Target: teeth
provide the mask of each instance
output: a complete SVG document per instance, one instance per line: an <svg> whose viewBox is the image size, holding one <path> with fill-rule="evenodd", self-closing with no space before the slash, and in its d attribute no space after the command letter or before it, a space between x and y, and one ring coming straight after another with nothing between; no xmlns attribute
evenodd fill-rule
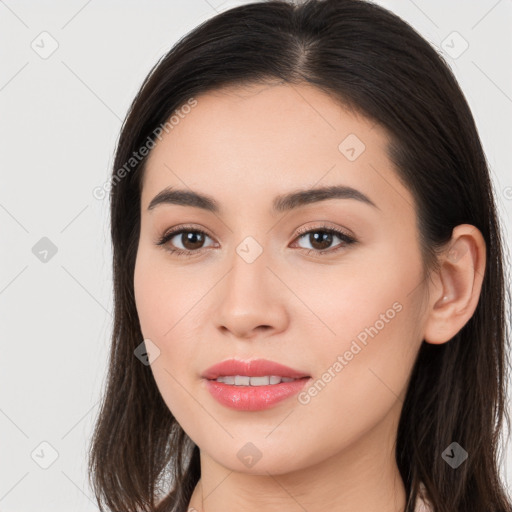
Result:
<svg viewBox="0 0 512 512"><path fill-rule="evenodd" d="M238 375L234 377L234 384L238 386L240 385L244 385L245 386L250 385L250 377L248 376L238 376Z"/></svg>
<svg viewBox="0 0 512 512"><path fill-rule="evenodd" d="M218 377L215 381L231 385L242 386L258 386L271 385L278 384L282 382L290 382L297 379L275 376L262 376L258 377L242 376L226 376Z"/></svg>

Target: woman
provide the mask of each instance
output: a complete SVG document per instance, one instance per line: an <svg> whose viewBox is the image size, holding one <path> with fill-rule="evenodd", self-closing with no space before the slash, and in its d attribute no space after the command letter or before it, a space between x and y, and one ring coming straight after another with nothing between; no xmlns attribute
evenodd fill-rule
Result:
<svg viewBox="0 0 512 512"><path fill-rule="evenodd" d="M91 446L90 475L101 510L146 511L293 510L482 512L512 510L497 469L497 444L506 412L506 362L505 283L499 223L486 161L470 109L451 71L432 47L401 19L377 5L357 0L310 0L298 5L277 1L245 5L217 15L188 34L153 68L131 106L117 146L111 192L115 319L107 387Z"/></svg>

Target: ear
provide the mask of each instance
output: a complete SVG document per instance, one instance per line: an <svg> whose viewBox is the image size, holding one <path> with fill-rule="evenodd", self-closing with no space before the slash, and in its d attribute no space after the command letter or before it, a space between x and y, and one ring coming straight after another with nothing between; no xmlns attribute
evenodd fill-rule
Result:
<svg viewBox="0 0 512 512"><path fill-rule="evenodd" d="M455 227L446 248L440 256L440 268L435 277L430 284L430 297L424 331L424 340L429 343L436 344L445 343L457 334L472 316L477 306L479 299L486 266L486 243L481 233L474 225L462 224Z"/></svg>

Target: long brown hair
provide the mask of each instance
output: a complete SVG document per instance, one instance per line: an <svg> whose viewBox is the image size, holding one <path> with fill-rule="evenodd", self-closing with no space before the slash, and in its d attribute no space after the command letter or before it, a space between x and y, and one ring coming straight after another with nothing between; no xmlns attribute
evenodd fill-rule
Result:
<svg viewBox="0 0 512 512"><path fill-rule="evenodd" d="M487 245L487 264L479 302L472 318L447 344L422 344L414 365L397 432L396 459L407 493L406 512L412 512L421 481L436 512L512 512L512 506L499 476L499 445L504 419L511 425L506 408L506 384L509 365L507 348L506 291L503 246L489 170L471 111L453 74L441 56L407 23L380 6L361 0L307 0L298 5L283 1L246 4L214 16L183 37L151 70L130 107L119 137L111 182L111 234L113 246L114 321L107 384L90 448L89 475L100 508L118 512L155 511L185 512L193 490L200 477L199 450L182 429L161 398L149 366L141 364L133 352L143 339L134 299L134 268L140 229L141 177L147 157L132 165L133 153L155 140L174 112L197 95L225 86L280 80L292 84L309 83L337 98L343 105L385 127L390 135L389 158L415 199L424 266L431 271L437 269L436 251L450 239L454 227L465 222L479 228ZM467 460L454 471L440 455L455 440L470 454Z"/></svg>

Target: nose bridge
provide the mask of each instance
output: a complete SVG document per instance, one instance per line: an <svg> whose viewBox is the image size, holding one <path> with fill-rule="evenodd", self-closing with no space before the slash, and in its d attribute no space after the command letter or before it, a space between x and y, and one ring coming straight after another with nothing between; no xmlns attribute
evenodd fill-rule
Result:
<svg viewBox="0 0 512 512"><path fill-rule="evenodd" d="M279 294L276 286L280 285L273 274L267 267L271 265L269 252L253 237L246 237L236 247L230 259L230 269L223 285L217 313L217 324L227 329L240 337L246 337L255 329L262 326L282 329L286 315L279 300Z"/></svg>
<svg viewBox="0 0 512 512"><path fill-rule="evenodd" d="M265 292L264 286L268 279L270 273L267 267L269 263L269 252L264 248L263 243L258 242L253 236L247 236L236 246L231 259L231 270L228 277L228 282L229 294L235 294L238 301L245 296L251 301L255 298L264 299Z"/></svg>

